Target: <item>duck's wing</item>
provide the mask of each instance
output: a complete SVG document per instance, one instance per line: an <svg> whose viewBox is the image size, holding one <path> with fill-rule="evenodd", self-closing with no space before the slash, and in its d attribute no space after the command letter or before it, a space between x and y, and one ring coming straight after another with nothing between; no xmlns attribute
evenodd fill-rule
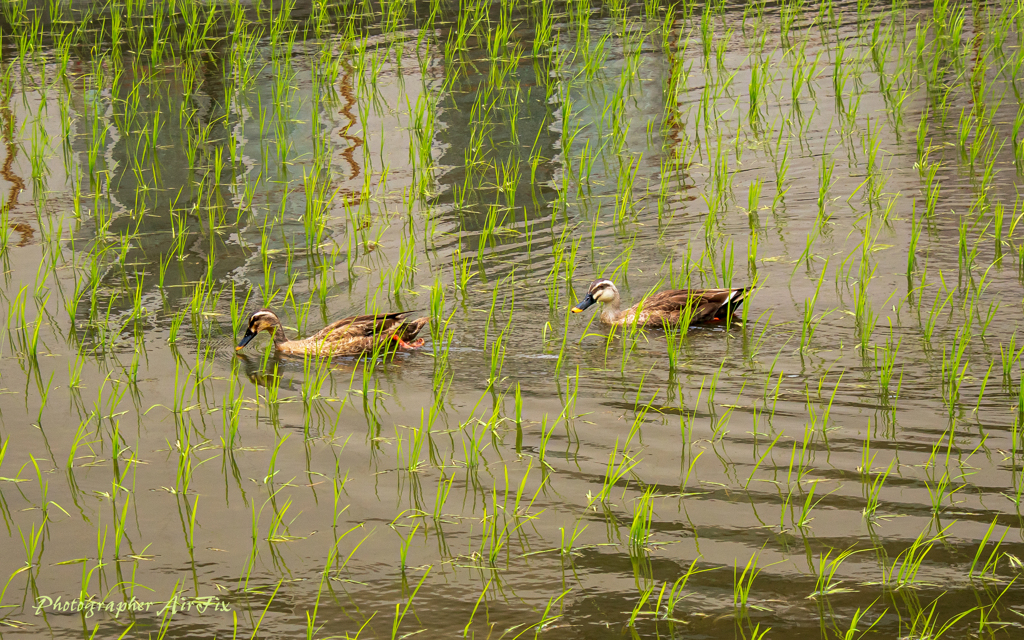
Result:
<svg viewBox="0 0 1024 640"><path fill-rule="evenodd" d="M390 330L402 322L403 318L411 312L398 312L362 315L343 318L328 325L309 338L309 340L319 341L328 338L335 340L345 337L366 337Z"/></svg>
<svg viewBox="0 0 1024 640"><path fill-rule="evenodd" d="M430 317L423 317L409 321L403 321L395 330L395 334L402 340L406 342L410 342L415 339L422 328L430 322Z"/></svg>
<svg viewBox="0 0 1024 640"><path fill-rule="evenodd" d="M699 323L726 316L737 308L748 292L750 288L724 288L722 289L699 289L665 290L650 296L643 304L643 312L654 317L672 318L676 322L683 310L690 309L690 323Z"/></svg>

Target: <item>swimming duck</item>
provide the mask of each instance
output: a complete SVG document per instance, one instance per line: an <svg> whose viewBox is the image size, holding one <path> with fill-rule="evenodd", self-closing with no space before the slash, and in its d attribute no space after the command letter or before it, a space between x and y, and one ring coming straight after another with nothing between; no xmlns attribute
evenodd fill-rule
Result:
<svg viewBox="0 0 1024 640"><path fill-rule="evenodd" d="M615 285L608 279L599 279L592 282L585 297L571 311L578 313L599 302L605 305L599 318L606 324L619 325L658 326L677 323L689 315L689 323L700 323L718 319L724 319L741 305L751 288L664 290L651 295L639 304L624 310L620 310L620 294Z"/></svg>
<svg viewBox="0 0 1024 640"><path fill-rule="evenodd" d="M246 332L235 350L240 350L252 341L260 331L269 331L273 338L276 351L281 354L292 355L308 354L325 356L340 355L358 355L380 349L387 349L393 343L396 350L410 350L424 345L424 339L415 339L418 333L430 320L426 317L405 322L405 316L412 312L394 312L355 316L341 319L325 327L308 338L292 340L286 338L279 318L270 309L262 309L253 313L249 319Z"/></svg>

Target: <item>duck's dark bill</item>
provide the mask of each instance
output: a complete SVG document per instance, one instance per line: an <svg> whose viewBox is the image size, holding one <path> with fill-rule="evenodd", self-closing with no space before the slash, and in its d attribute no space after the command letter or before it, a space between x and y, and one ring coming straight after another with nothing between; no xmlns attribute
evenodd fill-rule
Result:
<svg viewBox="0 0 1024 640"><path fill-rule="evenodd" d="M256 335L256 333L252 333L248 331L246 333L238 345L237 344L236 350L239 350L245 347Z"/></svg>
<svg viewBox="0 0 1024 640"><path fill-rule="evenodd" d="M572 312L577 313L581 312L597 302L589 292L584 299L580 301L577 305L572 308Z"/></svg>

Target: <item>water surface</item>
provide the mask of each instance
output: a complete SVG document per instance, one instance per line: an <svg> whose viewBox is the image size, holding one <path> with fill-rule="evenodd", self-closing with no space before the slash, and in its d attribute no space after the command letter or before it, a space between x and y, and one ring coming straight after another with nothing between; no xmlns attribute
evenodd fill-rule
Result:
<svg viewBox="0 0 1024 640"><path fill-rule="evenodd" d="M657 5L412 3L260 6L184 2L173 6L8 4L0 28L0 107L5 337L0 346L0 510L6 527L0 623L14 637L404 637L408 635L518 637L780 637L934 637L948 620L947 636L1020 634L1021 489L1021 219L1019 123L1020 12L1016 4ZM381 360L275 358L265 336L235 353L247 315L263 305L276 309L291 334L308 335L333 319L374 310L415 310L434 317L425 348ZM594 277L612 277L630 304L663 287L756 286L740 318L684 331L605 329L593 314L568 313ZM144 612L63 613L57 601L157 602Z"/></svg>

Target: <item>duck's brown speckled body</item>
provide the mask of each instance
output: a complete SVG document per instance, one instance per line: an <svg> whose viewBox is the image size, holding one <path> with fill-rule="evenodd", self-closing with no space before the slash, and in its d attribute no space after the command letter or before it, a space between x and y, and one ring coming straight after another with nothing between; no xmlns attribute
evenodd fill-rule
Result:
<svg viewBox="0 0 1024 640"><path fill-rule="evenodd" d="M261 309L250 316L245 334L236 348L240 349L247 345L260 331L268 331L273 337L275 348L278 353L289 355L353 356L375 351L392 350L411 350L424 344L424 339L416 339L416 335L430 320L425 317L409 321L404 319L410 312L381 313L349 317L336 321L306 339L288 340L278 317L268 309Z"/></svg>
<svg viewBox="0 0 1024 640"><path fill-rule="evenodd" d="M600 318L605 324L616 325L660 326L666 324L676 324L688 318L690 324L702 323L726 318L738 309L751 288L664 290L650 296L637 305L621 310L619 291L609 279L599 279L590 284L587 295L571 310L577 314L596 303L602 303L603 307Z"/></svg>

